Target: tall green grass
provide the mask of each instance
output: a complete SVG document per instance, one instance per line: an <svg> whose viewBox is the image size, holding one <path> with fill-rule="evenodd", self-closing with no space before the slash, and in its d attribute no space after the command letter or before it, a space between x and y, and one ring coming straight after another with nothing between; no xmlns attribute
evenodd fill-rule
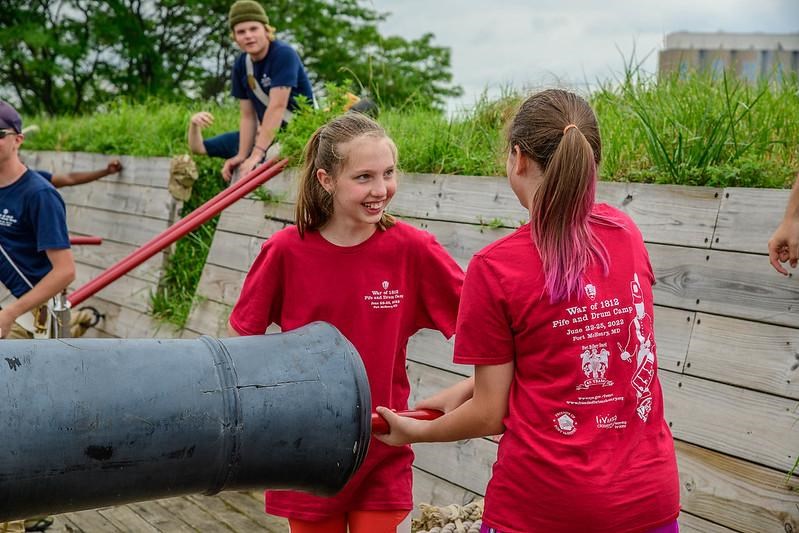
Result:
<svg viewBox="0 0 799 533"><path fill-rule="evenodd" d="M799 85L796 74L777 84L764 79L754 86L727 73L692 72L685 78L676 74L657 79L628 68L621 83L601 87L591 98L601 124L605 158L602 174L603 179L718 186L783 187L790 184L799 164L799 121L795 120L799 107Z"/></svg>
<svg viewBox="0 0 799 533"><path fill-rule="evenodd" d="M603 85L588 97L597 114L603 138L603 162L599 176L605 180L721 186L788 187L799 167L799 82L794 74L780 83L764 82L752 86L727 75L717 76L701 73L655 79L629 66L621 80ZM450 116L412 106L381 112L379 119L399 147L400 168L406 172L475 175L504 175L503 127L524 95L508 92L497 100L481 99L472 111ZM202 109L212 111L217 121L203 133L209 136L238 128L238 109L233 101L223 106L198 103L187 105L154 101L134 106L121 101L88 116L26 119L26 124L39 123L40 132L25 141L26 149L84 151L143 156L169 156L187 152L186 129L191 114ZM217 221L213 220L177 244L158 291L152 297L153 314L180 326L186 321ZM306 106L279 136L283 152L299 165L305 143L316 128L343 111L343 89L330 85L325 101L316 109ZM192 198L183 205L184 216L222 189L221 159L196 157L200 173Z"/></svg>

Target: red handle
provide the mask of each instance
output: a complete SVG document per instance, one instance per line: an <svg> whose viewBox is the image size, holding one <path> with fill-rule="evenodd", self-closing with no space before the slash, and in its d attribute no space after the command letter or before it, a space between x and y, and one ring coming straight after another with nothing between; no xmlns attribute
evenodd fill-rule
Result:
<svg viewBox="0 0 799 533"><path fill-rule="evenodd" d="M421 409L415 410L400 411L396 412L397 415L405 417L412 418L419 420L433 420L443 415L442 411L430 409ZM371 423L372 433L386 433L390 430L388 424L383 417L376 413L372 413L371 418Z"/></svg>
<svg viewBox="0 0 799 533"><path fill-rule="evenodd" d="M102 244L102 238L94 236L70 236L70 245L98 245Z"/></svg>

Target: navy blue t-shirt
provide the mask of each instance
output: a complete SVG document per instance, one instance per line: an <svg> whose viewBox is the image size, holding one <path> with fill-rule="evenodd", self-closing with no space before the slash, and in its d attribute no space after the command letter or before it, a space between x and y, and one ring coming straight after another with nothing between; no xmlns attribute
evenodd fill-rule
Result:
<svg viewBox="0 0 799 533"><path fill-rule="evenodd" d="M49 172L42 170L38 169L34 169L33 171L39 174L47 180L47 181L52 183L52 180L53 174Z"/></svg>
<svg viewBox="0 0 799 533"><path fill-rule="evenodd" d="M66 249L70 247L67 230L65 204L54 186L33 170L27 170L20 179L5 187L0 187L0 243L32 285L36 285L52 268L45 250ZM10 264L4 255L0 254L0 281L18 298L30 290L30 286L24 281Z"/></svg>
<svg viewBox="0 0 799 533"><path fill-rule="evenodd" d="M290 87L291 91L287 110L294 111L297 107L296 97L302 95L312 102L313 98L313 91L307 74L298 54L291 46L280 40L276 40L270 43L268 52L264 60L253 62L253 76L267 95L272 87ZM232 96L241 99L249 99L254 105L259 123L263 120L266 107L255 95L247 81L245 58L246 54L242 53L235 61L232 72Z"/></svg>

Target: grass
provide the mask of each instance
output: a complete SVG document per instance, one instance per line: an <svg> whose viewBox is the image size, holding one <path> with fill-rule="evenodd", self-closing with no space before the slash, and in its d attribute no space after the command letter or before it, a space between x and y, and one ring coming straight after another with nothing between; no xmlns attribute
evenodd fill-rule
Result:
<svg viewBox="0 0 799 533"><path fill-rule="evenodd" d="M799 85L796 75L777 85L764 80L754 86L726 74L693 73L685 80L676 74L659 80L644 77L629 68L620 84L602 86L591 98L602 128L605 159L602 170L602 179L715 186L782 187L789 186L799 165L799 123L792 119L799 110Z"/></svg>
<svg viewBox="0 0 799 533"><path fill-rule="evenodd" d="M766 81L752 86L728 76L697 73L660 79L646 76L630 65L621 79L604 85L587 97L597 113L603 137L603 164L599 172L602 180L717 186L784 187L791 185L799 164L799 82L795 75L778 84ZM25 124L39 124L41 131L24 142L27 149L81 151L140 156L169 156L186 152L186 128L191 114L202 109L211 111L217 119L203 134L209 136L238 128L238 109L234 102L224 105L192 103L184 104L151 101L139 106L120 101L90 116L34 117ZM379 119L399 147L400 167L404 172L471 175L504 175L503 127L522 97L510 92L495 100L481 99L473 111L449 117L420 107L406 106L401 110L383 110ZM177 243L159 289L152 296L153 314L180 327L185 323L216 226L216 218ZM306 106L279 137L284 151L297 166L307 139L317 127L343 111L343 89L329 85L326 100L316 109ZM184 216L221 190L220 161L198 156L199 177L191 199L184 204ZM265 201L277 201L266 188L255 194Z"/></svg>

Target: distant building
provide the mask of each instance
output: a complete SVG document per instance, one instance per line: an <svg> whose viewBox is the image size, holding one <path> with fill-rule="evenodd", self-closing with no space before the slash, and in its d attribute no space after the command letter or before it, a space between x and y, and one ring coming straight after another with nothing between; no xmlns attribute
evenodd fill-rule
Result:
<svg viewBox="0 0 799 533"><path fill-rule="evenodd" d="M726 69L732 69L742 78L753 81L763 77L776 76L779 80L786 72L799 72L799 33L783 34L757 33L706 33L677 32L666 35L664 49L659 52L659 76L677 71L684 74L692 70L704 70L719 74Z"/></svg>

